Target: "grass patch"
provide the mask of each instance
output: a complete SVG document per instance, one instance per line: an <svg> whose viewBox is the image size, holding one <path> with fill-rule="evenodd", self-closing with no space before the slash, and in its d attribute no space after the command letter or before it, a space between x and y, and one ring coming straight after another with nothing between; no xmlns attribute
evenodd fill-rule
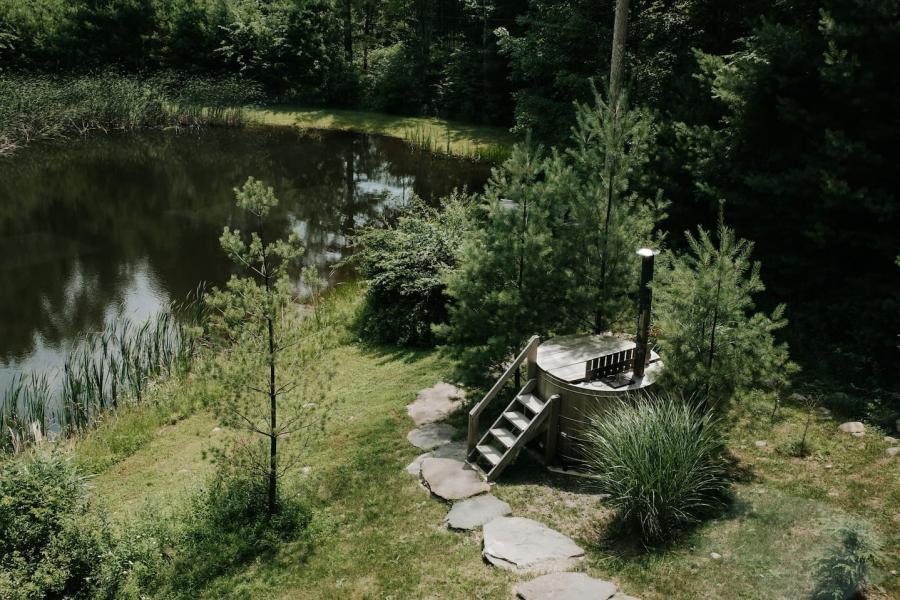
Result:
<svg viewBox="0 0 900 600"><path fill-rule="evenodd" d="M482 162L499 163L506 159L516 138L504 128L472 125L431 117L406 117L358 110L314 109L295 106L274 106L263 108L248 108L244 114L249 121L269 125L294 126L304 129L327 129L362 132L400 138L414 147L430 153L449 155Z"/></svg>

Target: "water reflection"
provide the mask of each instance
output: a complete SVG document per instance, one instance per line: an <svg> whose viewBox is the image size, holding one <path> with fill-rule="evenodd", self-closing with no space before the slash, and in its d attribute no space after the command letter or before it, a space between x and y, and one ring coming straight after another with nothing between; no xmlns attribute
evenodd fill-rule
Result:
<svg viewBox="0 0 900 600"><path fill-rule="evenodd" d="M326 274L343 255L351 228L382 215L414 193L431 201L460 186L479 189L487 178L487 169L460 161L421 155L395 140L347 133L304 134L285 129L213 130L195 134L169 132L100 136L26 149L10 159L0 160L0 391L14 372L59 364L74 340L87 331L98 331L117 316L146 317L171 300L183 298L200 281L223 282L231 269L216 242L224 224L240 228L240 217L233 209L232 189L252 174L273 186L282 203L273 220L274 234L297 230L307 246L306 262Z"/></svg>

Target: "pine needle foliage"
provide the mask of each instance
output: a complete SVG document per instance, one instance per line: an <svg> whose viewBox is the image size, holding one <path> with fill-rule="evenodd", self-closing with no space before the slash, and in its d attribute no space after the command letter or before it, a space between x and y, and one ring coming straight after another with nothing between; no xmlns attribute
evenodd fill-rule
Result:
<svg viewBox="0 0 900 600"><path fill-rule="evenodd" d="M329 344L330 330L317 309L312 316L303 316L294 300L291 274L304 249L295 233L269 241L265 219L278 202L273 190L251 177L241 188L235 189L237 206L245 211L255 226L248 236L226 227L220 239L221 246L236 265L245 270L245 277L233 276L223 289L214 289L209 296L209 337L219 350L209 367L213 376L222 383L226 393L212 402L221 423L245 434L219 458L241 468L265 481L267 492L266 514L272 518L279 510L279 481L296 464L305 443L321 430L328 412L324 401L327 389L328 370L324 355Z"/></svg>
<svg viewBox="0 0 900 600"><path fill-rule="evenodd" d="M786 326L785 305L778 305L770 315L755 311L753 296L765 289L760 274L761 264L751 260L753 243L739 238L721 219L715 236L699 226L696 235L686 232L689 251L682 255L664 254L653 285L655 324L661 356L665 360L664 384L687 395L702 394L715 406L729 401L735 393L747 391L755 387L777 388L788 385L797 368L789 359L787 344L776 342L775 332Z"/></svg>
<svg viewBox="0 0 900 600"><path fill-rule="evenodd" d="M645 544L654 544L668 540L724 505L728 484L722 457L724 449L716 420L710 412L702 410L694 403L672 394L629 399L621 402L608 411L592 415L584 435L584 460L598 490L610 496L605 502L617 509L619 519L628 529L636 532Z"/></svg>
<svg viewBox="0 0 900 600"><path fill-rule="evenodd" d="M844 600L859 597L869 580L872 566L880 558L881 542L865 524L853 520L840 525L834 532L839 541L817 561L816 576L817 583L812 598L816 600Z"/></svg>

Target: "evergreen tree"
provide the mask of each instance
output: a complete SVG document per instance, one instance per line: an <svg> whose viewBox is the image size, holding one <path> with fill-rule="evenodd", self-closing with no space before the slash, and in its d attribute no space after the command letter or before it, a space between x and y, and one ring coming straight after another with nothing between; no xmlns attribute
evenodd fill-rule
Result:
<svg viewBox="0 0 900 600"><path fill-rule="evenodd" d="M449 324L437 327L435 331L445 339L447 349L459 362L461 380L476 385L485 384L521 348L530 336L551 331L559 321L565 274L556 242L564 225L554 200L559 196L559 189L570 185L572 174L559 156L545 156L541 148L526 144L516 147L503 167L495 170L485 192L483 206L483 220L463 244L461 265L447 276L447 294L450 299Z"/></svg>
<svg viewBox="0 0 900 600"><path fill-rule="evenodd" d="M664 381L686 395L696 395L717 404L725 403L735 393L759 386L786 386L797 367L789 361L787 344L776 342L773 333L786 325L784 305L780 305L769 315L754 311L754 295L764 290L759 262L751 262L752 242L736 238L735 232L720 219L716 240L700 226L696 236L686 232L690 252L682 255L664 254L653 284L655 323L661 355L665 362Z"/></svg>
<svg viewBox="0 0 900 600"><path fill-rule="evenodd" d="M572 223L568 240L571 275L567 303L581 327L600 332L619 322L625 314L633 314L633 293L636 289L639 264L635 249L652 244L656 223L663 218L666 204L658 191L652 196L647 170L654 136L654 125L648 112L629 108L623 93L618 100L619 111L613 110L595 90L595 105L578 105L576 116L577 124L572 133L573 146L568 153L577 184L570 197Z"/></svg>
<svg viewBox="0 0 900 600"><path fill-rule="evenodd" d="M300 445L320 428L327 413L323 402L327 380L322 358L329 330L315 310L316 318L302 317L293 300L290 272L304 249L293 232L287 239L266 240L266 217L278 202L272 189L251 177L236 193L237 206L249 214L256 227L246 239L239 231L226 227L220 239L222 247L235 264L248 273L245 277L232 276L223 289L214 289L208 296L210 338L220 347L210 368L225 392L213 400L213 407L222 424L250 435L248 439L241 438L220 458L245 471L266 487L267 513L270 517L279 510L278 482L295 463Z"/></svg>

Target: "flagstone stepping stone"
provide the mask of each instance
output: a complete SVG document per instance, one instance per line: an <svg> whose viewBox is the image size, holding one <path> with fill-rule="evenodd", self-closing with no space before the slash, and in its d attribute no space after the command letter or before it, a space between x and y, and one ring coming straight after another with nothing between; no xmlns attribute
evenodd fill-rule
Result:
<svg viewBox="0 0 900 600"><path fill-rule="evenodd" d="M561 572L544 575L525 583L518 584L515 589L517 597L523 600L608 600L616 594L617 586L611 582L592 578L584 573Z"/></svg>
<svg viewBox="0 0 900 600"><path fill-rule="evenodd" d="M435 386L421 390L418 394L416 401L407 406L408 413L417 426L440 421L446 418L460 407L465 397L464 391L457 387L440 381Z"/></svg>
<svg viewBox="0 0 900 600"><path fill-rule="evenodd" d="M467 455L466 442L450 442L434 449L431 453L432 456L436 458L450 458L465 462Z"/></svg>
<svg viewBox="0 0 900 600"><path fill-rule="evenodd" d="M423 450L430 450L439 446L450 443L455 430L452 426L442 423L433 423L424 425L413 430L408 433L407 438L410 443Z"/></svg>
<svg viewBox="0 0 900 600"><path fill-rule="evenodd" d="M410 464L405 467L405 471L410 474L418 477L421 472L421 463L427 458L431 457L433 455L429 452L426 452L416 457Z"/></svg>
<svg viewBox="0 0 900 600"><path fill-rule="evenodd" d="M447 458L427 458L422 462L421 476L429 490L437 496L446 500L460 500L489 491L490 487L477 472L463 462Z"/></svg>
<svg viewBox="0 0 900 600"><path fill-rule="evenodd" d="M847 422L842 424L837 428L841 432L848 433L856 437L861 437L865 435L865 429L863 423L859 422Z"/></svg>
<svg viewBox="0 0 900 600"><path fill-rule="evenodd" d="M446 518L448 526L453 529L470 530L475 529L498 517L505 516L511 514L511 508L508 504L489 494L485 494L454 503Z"/></svg>
<svg viewBox="0 0 900 600"><path fill-rule="evenodd" d="M494 565L514 572L527 573L562 571L571 568L584 558L584 550L568 537L533 520L520 517L499 517L484 525L484 540L483 555L486 560Z"/></svg>

